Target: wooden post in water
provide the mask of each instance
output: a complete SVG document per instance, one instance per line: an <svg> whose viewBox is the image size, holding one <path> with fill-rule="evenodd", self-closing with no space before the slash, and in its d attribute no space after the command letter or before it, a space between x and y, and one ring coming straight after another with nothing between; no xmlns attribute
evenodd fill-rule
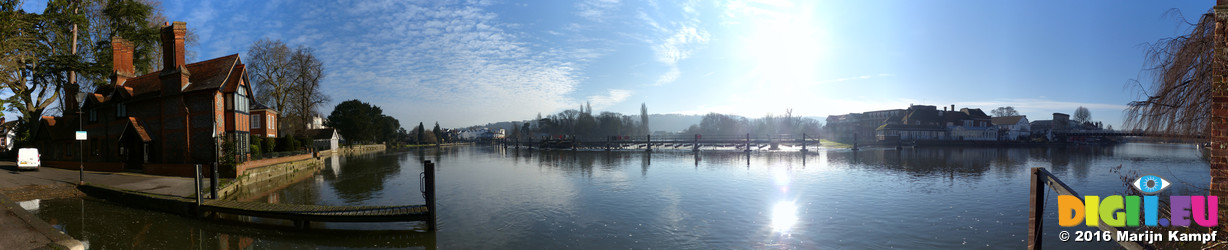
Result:
<svg viewBox="0 0 1228 250"><path fill-rule="evenodd" d="M1029 200L1028 227L1028 244L1027 248L1030 250L1035 249L1042 249L1041 238L1042 234L1044 211L1044 202L1043 197L1045 184L1041 182L1045 180L1040 176L1043 170L1039 167L1033 167L1031 173Z"/></svg>
<svg viewBox="0 0 1228 250"><path fill-rule="evenodd" d="M694 139L693 152L699 152L700 150L700 145L699 141L700 137L700 134L696 134Z"/></svg>
<svg viewBox="0 0 1228 250"><path fill-rule="evenodd" d="M646 152L652 152L652 147L651 136L650 134L646 136L647 140L647 147Z"/></svg>
<svg viewBox="0 0 1228 250"><path fill-rule="evenodd" d="M802 147L801 152L806 152L808 151L806 143L807 141L806 142L807 137L805 133L803 133L802 142ZM803 159L804 161L804 158ZM804 163L803 164L804 166Z"/></svg>
<svg viewBox="0 0 1228 250"><path fill-rule="evenodd" d="M437 224L436 220L437 216L435 186L435 164L429 160L424 161L425 183L425 198L427 205L429 218L427 222L429 231L436 231Z"/></svg>
<svg viewBox="0 0 1228 250"><path fill-rule="evenodd" d="M211 199L218 199L218 181L219 183L218 177L219 173L218 169L218 165L215 161L215 163L213 163L211 168L212 172L210 180L211 186Z"/></svg>
<svg viewBox="0 0 1228 250"><path fill-rule="evenodd" d="M854 133L853 141L853 145L852 150L855 151L859 150L858 145L857 139L858 135L857 133Z"/></svg>
<svg viewBox="0 0 1228 250"><path fill-rule="evenodd" d="M200 216L200 206L202 202L201 199L201 192L200 187L202 183L201 179L200 170L201 164L194 164L195 183L194 188L195 199L196 205L193 212L196 216Z"/></svg>
<svg viewBox="0 0 1228 250"><path fill-rule="evenodd" d="M750 140L749 133L747 133L746 136L745 147L744 152L751 152L751 150L749 144ZM749 164L749 158L748 160L748 166Z"/></svg>

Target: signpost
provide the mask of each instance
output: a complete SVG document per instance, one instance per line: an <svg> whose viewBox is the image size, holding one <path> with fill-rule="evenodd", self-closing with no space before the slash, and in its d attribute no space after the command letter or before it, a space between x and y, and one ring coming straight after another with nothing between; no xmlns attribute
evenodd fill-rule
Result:
<svg viewBox="0 0 1228 250"><path fill-rule="evenodd" d="M87 131L75 131L75 137L79 144L79 158L80 162L79 169L79 177L80 179L79 184L84 184L83 164L83 160L85 156L83 152L83 143L87 138Z"/></svg>

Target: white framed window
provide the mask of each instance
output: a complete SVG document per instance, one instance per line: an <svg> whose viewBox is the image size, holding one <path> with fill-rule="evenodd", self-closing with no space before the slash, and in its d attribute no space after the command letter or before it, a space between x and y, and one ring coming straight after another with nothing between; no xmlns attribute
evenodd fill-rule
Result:
<svg viewBox="0 0 1228 250"><path fill-rule="evenodd" d="M248 99L245 87L240 86L235 94L234 106L235 104L234 110L241 112L248 112Z"/></svg>
<svg viewBox="0 0 1228 250"><path fill-rule="evenodd" d="M252 128L257 129L259 129L261 126L261 116L252 116L252 122L251 120Z"/></svg>

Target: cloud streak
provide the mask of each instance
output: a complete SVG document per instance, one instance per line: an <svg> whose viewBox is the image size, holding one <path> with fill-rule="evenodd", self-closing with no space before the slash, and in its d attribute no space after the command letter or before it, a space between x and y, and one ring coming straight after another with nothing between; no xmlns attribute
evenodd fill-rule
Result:
<svg viewBox="0 0 1228 250"><path fill-rule="evenodd" d="M578 58L561 49L537 49L525 42L517 32L509 31L513 25L500 22L496 14L486 11L483 3L442 3L434 2L412 3L397 1L360 1L349 3L344 1L333 5L318 5L304 11L321 15L312 18L313 22L298 26L289 41L315 47L328 68L329 74L325 81L326 91L339 101L356 97L380 106L405 122L407 117L428 117L447 120L455 125L474 124L492 120L511 120L530 116L538 111L559 109L574 102L568 96L578 84Z"/></svg>

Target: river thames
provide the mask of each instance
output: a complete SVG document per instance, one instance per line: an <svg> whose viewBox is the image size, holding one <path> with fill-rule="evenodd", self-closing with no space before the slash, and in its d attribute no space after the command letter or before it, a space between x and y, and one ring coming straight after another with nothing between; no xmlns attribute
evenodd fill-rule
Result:
<svg viewBox="0 0 1228 250"><path fill-rule="evenodd" d="M743 152L664 150L656 152L547 151L481 146L469 146L392 152L325 159L325 167L314 176L280 190L243 199L283 203L337 205L399 205L424 203L418 187L423 159L437 162L438 232L424 232L425 225L418 222L382 223L316 223L317 230L303 232L282 227L213 220L200 220L130 208L88 198L42 201L38 216L94 248L249 248L435 248L458 249L661 248L670 249L723 248L827 248L872 249L895 248L1022 248L1026 246L1029 178L1030 167L1044 167L1083 195L1115 195L1127 190L1121 175L1156 174L1175 184L1162 195L1205 195L1210 169L1193 145L1129 143L1109 146L1009 147L997 148L954 147L836 149L820 149L805 153L794 150ZM1049 191L1045 227L1045 248L1069 249L1116 246L1112 243L1059 242L1057 231L1094 230L1087 227L1058 228L1055 193ZM238 218L264 224L287 224L281 221Z"/></svg>

